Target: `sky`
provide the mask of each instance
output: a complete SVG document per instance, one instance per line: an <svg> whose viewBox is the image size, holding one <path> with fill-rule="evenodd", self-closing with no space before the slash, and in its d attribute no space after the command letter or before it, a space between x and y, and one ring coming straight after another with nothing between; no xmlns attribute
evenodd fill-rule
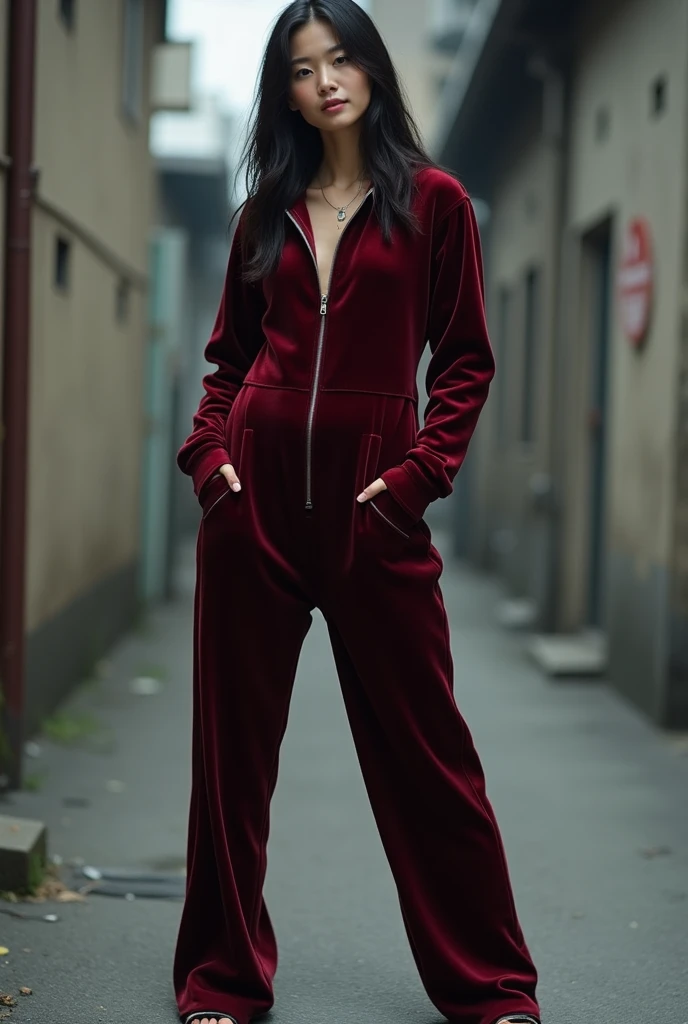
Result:
<svg viewBox="0 0 688 1024"><path fill-rule="evenodd" d="M168 18L168 36L175 40L195 40L193 77L195 91L217 95L226 109L241 119L245 118L251 102L264 46L271 27L280 11L287 7L287 0L170 0ZM366 0L360 0L362 8L368 7Z"/></svg>

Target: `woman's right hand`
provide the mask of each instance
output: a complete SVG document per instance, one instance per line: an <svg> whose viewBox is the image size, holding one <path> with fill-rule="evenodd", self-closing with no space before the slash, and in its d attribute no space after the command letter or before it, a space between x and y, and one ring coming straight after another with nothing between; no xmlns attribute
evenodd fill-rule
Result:
<svg viewBox="0 0 688 1024"><path fill-rule="evenodd" d="M237 491L241 490L241 485L232 465L233 464L228 463L219 467L218 472L213 475L213 477L221 475L225 477L229 486L233 491Z"/></svg>

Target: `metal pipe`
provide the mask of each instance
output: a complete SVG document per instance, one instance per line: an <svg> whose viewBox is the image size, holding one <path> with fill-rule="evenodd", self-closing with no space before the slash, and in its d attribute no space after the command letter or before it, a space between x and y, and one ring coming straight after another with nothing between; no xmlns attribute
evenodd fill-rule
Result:
<svg viewBox="0 0 688 1024"><path fill-rule="evenodd" d="M32 168L35 60L36 0L11 0L7 41L8 73L7 111L7 149L11 164L7 177L4 297L1 482L0 499L0 677L3 699L2 715L3 727L0 737L0 787L18 788L21 784L24 706L25 634L26 514L30 332Z"/></svg>

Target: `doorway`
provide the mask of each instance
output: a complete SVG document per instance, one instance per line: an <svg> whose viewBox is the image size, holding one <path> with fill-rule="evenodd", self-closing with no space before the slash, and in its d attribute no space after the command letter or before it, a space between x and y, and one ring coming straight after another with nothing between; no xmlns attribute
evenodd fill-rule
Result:
<svg viewBox="0 0 688 1024"><path fill-rule="evenodd" d="M583 257L586 273L588 353L587 421L588 487L588 533L586 617L588 627L604 628L605 611L604 606L606 557L606 491L609 409L609 358L611 322L612 274L612 220L610 216L583 237Z"/></svg>

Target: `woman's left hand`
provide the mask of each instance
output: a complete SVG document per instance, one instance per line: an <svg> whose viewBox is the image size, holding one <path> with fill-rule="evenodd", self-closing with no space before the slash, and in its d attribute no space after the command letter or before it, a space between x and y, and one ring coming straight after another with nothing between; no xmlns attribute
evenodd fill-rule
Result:
<svg viewBox="0 0 688 1024"><path fill-rule="evenodd" d="M357 497L358 502L363 502L372 498L382 491L387 489L385 483L381 478L377 478L360 493Z"/></svg>

